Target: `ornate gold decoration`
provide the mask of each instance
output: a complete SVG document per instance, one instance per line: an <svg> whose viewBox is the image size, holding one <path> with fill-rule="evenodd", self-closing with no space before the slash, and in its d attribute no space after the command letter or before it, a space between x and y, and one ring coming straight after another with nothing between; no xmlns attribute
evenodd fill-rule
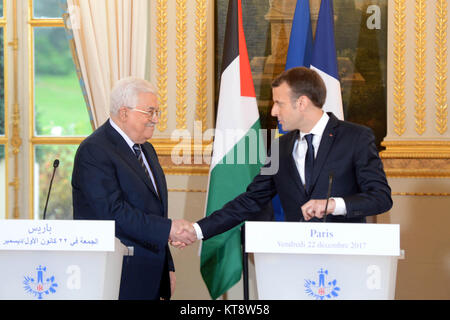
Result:
<svg viewBox="0 0 450 320"><path fill-rule="evenodd" d="M405 102L405 33L406 29L405 14L405 0L395 0L395 16L394 14L395 33L394 37L395 41L394 46L394 103L394 123L395 127L394 130L400 137L405 131L405 116L406 118L405 109L406 111Z"/></svg>
<svg viewBox="0 0 450 320"><path fill-rule="evenodd" d="M168 189L168 192L178 192L195 193L206 193L207 191L208 190L200 189Z"/></svg>
<svg viewBox="0 0 450 320"><path fill-rule="evenodd" d="M437 169L399 169L385 168L385 172L387 177L392 178L450 178L450 169L445 170Z"/></svg>
<svg viewBox="0 0 450 320"><path fill-rule="evenodd" d="M174 148L177 147L182 150L187 152L187 155L191 156L192 155L206 155L206 154L210 155L212 150L212 146L213 142L211 141L204 141L201 143L197 143L193 140L186 142L180 141L176 141L169 139L151 139L150 141L154 147L158 155L171 156Z"/></svg>
<svg viewBox="0 0 450 320"><path fill-rule="evenodd" d="M442 135L447 131L447 118L448 114L447 109L447 46L447 25L448 20L447 15L447 0L438 0L436 3L436 30L435 34L436 52L436 126L437 131Z"/></svg>
<svg viewBox="0 0 450 320"><path fill-rule="evenodd" d="M196 80L197 92L196 115L196 120L201 121L202 127L202 132L206 132L207 126L206 122L207 120L207 22L207 13L206 0L196 0L197 5L196 10L196 67L197 71Z"/></svg>
<svg viewBox="0 0 450 320"><path fill-rule="evenodd" d="M13 218L18 220L19 216L19 190L20 186L19 175L19 156L20 148L22 145L22 140L20 136L20 112L19 105L15 101L13 111L13 122L11 143L13 156L14 156L14 177L13 181L8 184L14 188L14 199Z"/></svg>
<svg viewBox="0 0 450 320"><path fill-rule="evenodd" d="M422 141L383 141L382 145L387 147L386 151L382 151L379 155L383 158L384 169L388 177L416 178L420 177L425 178L446 178L450 177L450 141Z"/></svg>
<svg viewBox="0 0 450 320"><path fill-rule="evenodd" d="M450 141L438 141L421 140L417 141L384 141L380 144L386 148L386 150L380 153L381 158L386 159L450 159Z"/></svg>
<svg viewBox="0 0 450 320"><path fill-rule="evenodd" d="M86 138L84 137L33 137L29 140L33 145L37 144L42 145L79 145Z"/></svg>
<svg viewBox="0 0 450 320"><path fill-rule="evenodd" d="M415 121L416 125L415 129L418 134L421 135L426 131L426 119L425 121L426 112L425 101L426 75L426 0L416 0L415 8L416 10L415 28L416 34L415 66L416 70L415 85L415 100L416 104L415 111Z"/></svg>
<svg viewBox="0 0 450 320"><path fill-rule="evenodd" d="M384 169L388 177L417 178L446 178L450 177L450 141L432 141L420 140L418 141L383 141L381 145L386 147L386 150L381 152L380 155L383 160Z"/></svg>
<svg viewBox="0 0 450 320"><path fill-rule="evenodd" d="M162 166L163 170L166 175L171 175L178 176L182 175L189 176L207 176L209 173L209 166L188 166L184 165L186 166Z"/></svg>
<svg viewBox="0 0 450 320"><path fill-rule="evenodd" d="M167 129L168 113L167 94L168 92L167 88L168 70L167 63L168 59L167 46L167 29L168 25L167 12L167 0L157 0L157 24L156 28L157 30L156 34L157 52L157 67L158 77L157 81L159 105L161 110L161 116L159 120L158 129L162 132Z"/></svg>
<svg viewBox="0 0 450 320"><path fill-rule="evenodd" d="M14 176L13 181L8 184L14 189L14 199L13 218L17 220L20 216L19 211L19 190L20 186L19 173L19 156L20 148L22 145L22 140L20 136L20 110L18 102L18 40L17 19L15 17L13 27L13 41L8 44L13 47L14 54L13 58L14 64L14 92L13 115L12 135L11 140L12 151L14 158ZM13 3L13 8L14 16L17 17L17 13L18 15L16 0ZM6 34L3 35L6 37Z"/></svg>
<svg viewBox="0 0 450 320"><path fill-rule="evenodd" d="M31 15L29 22L28 22L31 26L36 27L59 27L64 26L64 23L62 19L34 19ZM29 8L32 8L32 4L31 5L30 3Z"/></svg>
<svg viewBox="0 0 450 320"><path fill-rule="evenodd" d="M176 14L177 18L176 25L176 43L177 47L176 52L177 76L176 90L177 94L176 119L177 124L176 129L187 129L186 119L187 109L186 97L187 75L186 66L187 68L186 43L186 0L176 0Z"/></svg>
<svg viewBox="0 0 450 320"><path fill-rule="evenodd" d="M4 145L5 158L4 159L5 169L4 173L7 175L5 177L6 185L12 185L8 183L9 163L9 149L8 142L10 141L9 134L8 121L5 119L9 119L8 107L9 103L8 94L8 53L7 46L11 46L16 53L18 48L18 42L16 38L14 41L8 43L5 41L1 44L3 47L3 57L4 61L3 65L4 85L4 106L5 106L3 115L5 120L4 131L4 135L0 137L0 146ZM5 188L5 203L1 204L5 212L5 218L8 219L9 217L9 188ZM0 18L0 26L3 30L3 34L6 40L8 33L7 27L8 29L7 22L5 16ZM5 11L5 4L3 7L3 14Z"/></svg>
<svg viewBox="0 0 450 320"><path fill-rule="evenodd" d="M392 195L395 196L434 196L439 197L446 196L450 196L450 193L429 193L411 192L392 192Z"/></svg>
<svg viewBox="0 0 450 320"><path fill-rule="evenodd" d="M14 40L8 43L8 44L12 49L14 51L18 51L18 39L14 39Z"/></svg>
<svg viewBox="0 0 450 320"><path fill-rule="evenodd" d="M159 161L166 175L186 175L201 176L208 175L210 166L213 141L196 141L188 139L185 141L182 140L176 141L169 139L151 139L151 142L155 149L158 155ZM182 157L181 163L175 158Z"/></svg>

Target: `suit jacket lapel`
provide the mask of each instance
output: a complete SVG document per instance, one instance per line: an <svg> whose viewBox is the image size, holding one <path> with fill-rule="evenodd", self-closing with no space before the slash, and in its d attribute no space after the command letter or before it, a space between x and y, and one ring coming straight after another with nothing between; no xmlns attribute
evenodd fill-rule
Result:
<svg viewBox="0 0 450 320"><path fill-rule="evenodd" d="M311 193L317 181L318 177L321 172L322 168L325 163L327 158L335 139L335 128L338 124L338 120L332 113L328 113L330 118L326 127L323 133L319 148L314 164Z"/></svg>
<svg viewBox="0 0 450 320"><path fill-rule="evenodd" d="M287 146L286 151L288 154L286 158L287 159L288 172L292 173L294 178L294 180L297 186L302 193L306 194L306 191L300 177L300 175L297 167L295 161L293 154L295 142L298 140L299 136L299 131L297 130L298 131L292 133L292 135L289 140Z"/></svg>
<svg viewBox="0 0 450 320"><path fill-rule="evenodd" d="M153 185L150 181L152 191L158 196L163 203L167 202L164 190L166 189L165 179L164 178L163 173L158 161L154 156L150 149L149 145L146 143L142 145L142 149L149 165L151 169L155 182L156 187L158 190L158 194L154 189Z"/></svg>
<svg viewBox="0 0 450 320"><path fill-rule="evenodd" d="M152 192L156 194L152 183L145 173L144 169L141 165L139 161L133 151L122 137L110 124L108 120L105 124L108 133L113 143L116 147L117 154L135 171L140 178L147 186Z"/></svg>

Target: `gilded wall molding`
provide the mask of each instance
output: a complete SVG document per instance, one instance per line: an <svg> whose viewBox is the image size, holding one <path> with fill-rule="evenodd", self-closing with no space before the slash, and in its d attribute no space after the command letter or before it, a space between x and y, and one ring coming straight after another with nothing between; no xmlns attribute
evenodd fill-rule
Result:
<svg viewBox="0 0 450 320"><path fill-rule="evenodd" d="M392 192L392 196L425 196L430 197L428 196L439 197L446 197L450 196L450 193L430 193L412 192Z"/></svg>
<svg viewBox="0 0 450 320"><path fill-rule="evenodd" d="M405 37L406 27L405 0L395 0L395 5L394 26L395 24L394 37L395 41L394 46L394 103L394 124L395 126L394 131L398 136L402 136L406 130L405 125L406 112L405 101Z"/></svg>
<svg viewBox="0 0 450 320"><path fill-rule="evenodd" d="M176 129L187 129L187 124L186 116L187 112L187 99L186 95L187 79L187 70L186 39L187 35L186 34L187 28L186 0L176 0L176 47L177 45L176 52L177 80L176 87L177 99L176 110Z"/></svg>
<svg viewBox="0 0 450 320"><path fill-rule="evenodd" d="M388 112L390 121L388 123L388 134L382 144L386 149L380 153L386 173L388 177L416 178L450 178L450 140L447 126L448 116L447 98L448 84L447 77L448 69L447 65L448 9L447 0L416 0L407 7L405 0L394 0L392 6L388 7L389 15L388 25L391 32L388 32L389 39L388 64ZM407 52L414 52L413 56Z"/></svg>
<svg viewBox="0 0 450 320"><path fill-rule="evenodd" d="M168 93L167 85L168 75L168 63L167 40L168 16L167 9L167 0L157 0L156 12L157 18L156 33L157 55L156 59L157 61L157 80L158 94L159 106L161 110L161 116L159 120L159 124L157 126L159 131L163 132L167 129L168 113L167 95Z"/></svg>
<svg viewBox="0 0 450 320"><path fill-rule="evenodd" d="M13 218L17 220L20 216L19 207L19 193L20 189L19 170L19 156L20 148L22 145L22 139L20 136L20 116L19 105L15 101L13 109L13 117L12 136L11 141L12 151L14 158L14 176L13 181L9 183L9 186L13 187L14 191L14 197Z"/></svg>
<svg viewBox="0 0 450 320"><path fill-rule="evenodd" d="M154 138L169 139L174 135L188 133L192 135L201 127L201 132L205 133L213 124L212 112L214 105L214 74L214 32L209 30L214 30L214 10L215 2L208 0L152 0L151 10L153 18L150 22L150 31L149 53L146 77L155 83L158 91L158 97L161 110L161 116L154 134Z"/></svg>
<svg viewBox="0 0 450 320"><path fill-rule="evenodd" d="M425 99L426 77L426 0L416 0L415 9L415 13L416 17L415 22L416 41L415 58L415 70L416 74L415 79L415 129L418 134L421 135L426 131L426 108L425 104L426 98Z"/></svg>
<svg viewBox="0 0 450 320"><path fill-rule="evenodd" d="M206 136L204 131L212 125L208 108L213 106L212 97L209 90L214 90L213 78L208 77L208 73L214 71L214 42L210 40L211 33L207 32L214 28L214 2L206 0L154 0L154 10L157 18L152 22L152 36L156 45L150 49L151 59L156 67L149 66L149 78L154 80L158 85L162 115L158 128L153 137L150 141L155 148L163 170L168 175L208 175L212 150L212 143L210 135Z"/></svg>
<svg viewBox="0 0 450 320"><path fill-rule="evenodd" d="M160 162L165 175L182 176L208 176L210 167L211 166L203 164L201 165L175 165L166 157L160 157Z"/></svg>
<svg viewBox="0 0 450 320"><path fill-rule="evenodd" d="M380 144L386 148L386 150L381 152L380 155L383 159L450 159L450 141L439 141L419 140L414 141L384 141Z"/></svg>
<svg viewBox="0 0 450 320"><path fill-rule="evenodd" d="M447 131L447 119L448 115L447 94L447 34L448 21L447 14L447 0L436 0L436 30L435 34L436 52L436 127L437 131L442 135Z"/></svg>
<svg viewBox="0 0 450 320"><path fill-rule="evenodd" d="M168 192L181 193L206 193L207 191L208 190L200 189L170 189L169 187Z"/></svg>
<svg viewBox="0 0 450 320"><path fill-rule="evenodd" d="M380 155L383 160L384 169L388 177L392 177L415 178L419 177L438 178L446 178L450 177L450 141L431 141L422 140L418 141L383 141L381 145L386 147L386 150L381 152Z"/></svg>
<svg viewBox="0 0 450 320"><path fill-rule="evenodd" d="M438 160L440 159L428 161L413 159L400 159L402 160L394 159L389 160L383 160L384 170L388 178L450 178L450 168L448 165L448 161Z"/></svg>
<svg viewBox="0 0 450 320"><path fill-rule="evenodd" d="M385 168L385 173L388 178L450 178L450 169L432 169L410 168L403 168L399 169L393 168Z"/></svg>
<svg viewBox="0 0 450 320"><path fill-rule="evenodd" d="M202 128L202 132L205 132L207 128L207 109L208 105L207 100L207 0L196 0L196 26L195 30L196 40L196 82L197 90L196 113L195 119L201 122Z"/></svg>
<svg viewBox="0 0 450 320"><path fill-rule="evenodd" d="M14 72L14 92L13 113L12 134L11 141L12 151L14 158L14 176L13 181L9 183L9 186L13 187L14 191L14 197L13 218L17 220L20 216L19 207L19 193L20 189L19 170L19 154L22 143L22 139L20 135L20 108L18 102L18 42L19 44L18 35L18 26L17 15L18 13L16 0L13 3L14 20L13 25L13 41L9 43L13 50ZM8 211L5 216L8 218ZM4 107L8 107L6 103Z"/></svg>
<svg viewBox="0 0 450 320"><path fill-rule="evenodd" d="M166 175L181 175L204 176L209 174L213 141L207 141L199 142L189 139L185 141L176 141L169 139L151 139L151 142L155 149L162 167Z"/></svg>
<svg viewBox="0 0 450 320"><path fill-rule="evenodd" d="M180 150L184 152L184 154L191 156L192 155L204 155L204 159L205 158L212 153L213 140L208 141L198 142L193 139L186 139L186 141L167 139L160 139L156 138L149 141L154 147L158 155L170 156L179 152L176 150Z"/></svg>

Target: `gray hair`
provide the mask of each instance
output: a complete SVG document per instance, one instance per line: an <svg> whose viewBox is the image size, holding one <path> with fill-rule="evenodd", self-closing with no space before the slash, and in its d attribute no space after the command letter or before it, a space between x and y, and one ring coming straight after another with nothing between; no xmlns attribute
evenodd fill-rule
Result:
<svg viewBox="0 0 450 320"><path fill-rule="evenodd" d="M135 108L138 102L138 95L141 93L152 93L156 95L156 91L154 86L149 82L143 79L136 78L132 77L128 77L120 80L116 83L111 92L110 99L110 113L113 115L117 115L121 107L127 107L133 109Z"/></svg>

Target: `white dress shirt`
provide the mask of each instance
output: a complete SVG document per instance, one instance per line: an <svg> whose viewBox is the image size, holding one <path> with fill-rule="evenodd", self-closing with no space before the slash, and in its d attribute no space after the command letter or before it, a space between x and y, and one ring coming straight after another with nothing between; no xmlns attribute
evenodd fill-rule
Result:
<svg viewBox="0 0 450 320"><path fill-rule="evenodd" d="M307 150L307 142L305 138L306 134L313 134L313 138L312 142L314 149L314 157L316 159L322 136L329 119L329 117L324 111L323 115L318 122L309 133L300 132L300 136L298 140L294 144L294 146L292 154L296 164L303 185L305 185L305 161Z"/></svg>
<svg viewBox="0 0 450 320"><path fill-rule="evenodd" d="M124 132L116 125L112 119L109 119L111 125L123 138L129 146L134 155L135 153L133 147L135 143L127 136L125 132ZM142 150L142 147L141 149L142 157L144 164L146 167L151 179L153 185L157 194L159 194L158 193L156 185L153 174L147 161L145 155Z"/></svg>

